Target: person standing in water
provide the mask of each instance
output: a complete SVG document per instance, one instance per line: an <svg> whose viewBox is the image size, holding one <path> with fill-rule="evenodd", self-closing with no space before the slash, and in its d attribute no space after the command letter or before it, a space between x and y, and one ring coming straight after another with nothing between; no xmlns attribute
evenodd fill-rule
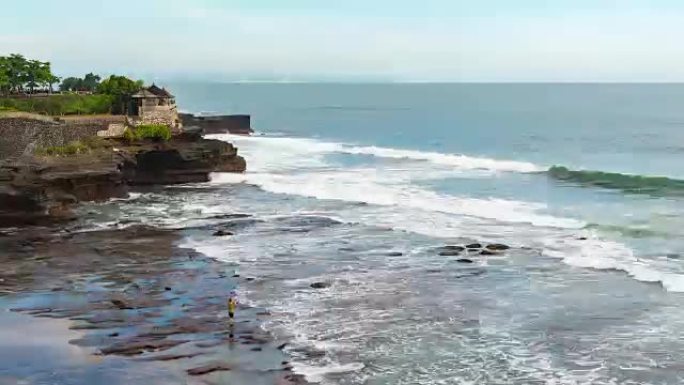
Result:
<svg viewBox="0 0 684 385"><path fill-rule="evenodd" d="M232 321L234 318L234 316L237 304L237 294L235 291L231 291L228 301L228 311L229 317Z"/></svg>

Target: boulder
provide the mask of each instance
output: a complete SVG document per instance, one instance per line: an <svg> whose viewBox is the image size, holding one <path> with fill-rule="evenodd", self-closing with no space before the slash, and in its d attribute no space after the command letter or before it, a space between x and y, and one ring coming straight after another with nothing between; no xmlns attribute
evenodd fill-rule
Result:
<svg viewBox="0 0 684 385"><path fill-rule="evenodd" d="M503 244L497 243L493 243L495 244L488 244L485 248L489 250L498 251L502 251L510 249L510 246Z"/></svg>
<svg viewBox="0 0 684 385"><path fill-rule="evenodd" d="M97 136L103 138L119 138L123 137L126 127L123 123L113 123L108 126L107 130L103 130L97 131Z"/></svg>
<svg viewBox="0 0 684 385"><path fill-rule="evenodd" d="M320 289L327 288L331 286L331 283L329 282L315 282L310 284L310 287L316 289Z"/></svg>
<svg viewBox="0 0 684 385"><path fill-rule="evenodd" d="M474 261L470 259L464 258L459 258L461 259L457 259L456 262L461 263L465 263L467 264L474 263Z"/></svg>
<svg viewBox="0 0 684 385"><path fill-rule="evenodd" d="M230 236L234 235L232 232L224 230L218 230L212 234L213 236L218 237L226 236Z"/></svg>
<svg viewBox="0 0 684 385"><path fill-rule="evenodd" d="M499 255L500 253L500 252L493 250L485 249L480 251L480 255L486 256Z"/></svg>
<svg viewBox="0 0 684 385"><path fill-rule="evenodd" d="M468 249L480 249L482 248L482 244L478 243L472 243L465 246Z"/></svg>
<svg viewBox="0 0 684 385"><path fill-rule="evenodd" d="M205 116L198 116L191 114L179 114L184 126L200 127L206 134L223 134L228 133L242 135L249 135L253 133L251 126L251 117L248 115L227 115Z"/></svg>
<svg viewBox="0 0 684 385"><path fill-rule="evenodd" d="M206 365L190 369L186 371L188 375L193 376L198 376L207 374L219 371L228 371L232 368L226 363L211 363Z"/></svg>

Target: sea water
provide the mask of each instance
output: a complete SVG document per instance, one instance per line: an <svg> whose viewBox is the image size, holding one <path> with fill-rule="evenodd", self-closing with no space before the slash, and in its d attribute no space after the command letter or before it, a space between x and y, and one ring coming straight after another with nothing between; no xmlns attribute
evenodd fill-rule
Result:
<svg viewBox="0 0 684 385"><path fill-rule="evenodd" d="M170 83L182 108L190 112L249 113L257 133L250 137L213 135L236 145L249 164L246 174L214 174L211 183L144 194L119 206L128 219L167 226L194 227L218 223L224 214L245 213L253 216L233 221L235 237L212 237L210 232L194 231L183 244L233 265L241 275L256 278L239 288L243 300L269 309L272 315L265 327L281 338L291 340L288 349L298 370L312 381L331 384L675 384L684 382L684 152L684 85L261 84ZM456 258L437 255L436 247L470 242L502 242L514 248L503 255L471 257L473 264L457 263ZM329 282L329 289L312 289L312 282Z"/></svg>

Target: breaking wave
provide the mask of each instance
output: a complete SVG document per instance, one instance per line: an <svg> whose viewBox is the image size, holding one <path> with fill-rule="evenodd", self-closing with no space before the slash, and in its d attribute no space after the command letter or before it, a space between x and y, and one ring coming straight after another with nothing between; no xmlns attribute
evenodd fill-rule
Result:
<svg viewBox="0 0 684 385"><path fill-rule="evenodd" d="M599 187L609 189L614 189L636 194L644 194L658 196L684 195L684 180L674 179L663 176L658 176L626 174L598 171L584 170L572 170L566 167L560 166L553 166L548 171L548 175L555 179L575 183L581 185Z"/></svg>
<svg viewBox="0 0 684 385"><path fill-rule="evenodd" d="M317 155L336 154L365 155L380 158L424 162L428 162L435 165L450 167L457 170L486 170L496 172L517 172L524 173L541 172L545 169L529 162L510 160L503 160L480 157L469 156L461 154L453 154L373 146L358 146L350 144L323 141L301 138L275 137L252 137L236 136L228 134L207 135L206 136L235 143L239 146L256 142L264 153L255 154L254 161L261 162L266 158L274 155L273 151L278 151L276 155L280 157L279 162L282 162L282 157L291 154L299 158L297 163L308 162L312 159L303 158L302 155Z"/></svg>

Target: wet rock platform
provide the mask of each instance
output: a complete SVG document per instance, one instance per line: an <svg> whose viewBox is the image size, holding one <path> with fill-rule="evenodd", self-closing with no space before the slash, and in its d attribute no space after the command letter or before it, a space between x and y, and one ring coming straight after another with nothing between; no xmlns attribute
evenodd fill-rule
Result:
<svg viewBox="0 0 684 385"><path fill-rule="evenodd" d="M285 341L277 341L259 327L269 313L263 310L240 305L234 321L228 320L226 304L228 293L241 283L231 267L190 250L176 247L182 233L145 227L132 227L127 229L68 233L35 228L1 232L0 237L0 307L0 384L90 384L94 383L201 384L305 384L303 378L291 372L287 357L281 350Z"/></svg>

